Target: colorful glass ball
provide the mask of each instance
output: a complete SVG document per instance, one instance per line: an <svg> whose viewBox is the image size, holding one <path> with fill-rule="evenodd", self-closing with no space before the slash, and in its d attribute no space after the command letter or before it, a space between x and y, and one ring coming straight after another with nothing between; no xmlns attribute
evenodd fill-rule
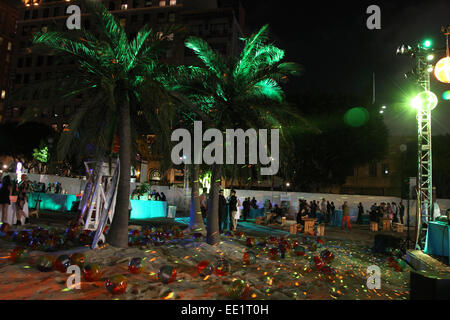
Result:
<svg viewBox="0 0 450 320"><path fill-rule="evenodd" d="M165 265L161 267L158 272L158 277L161 282L165 284L175 281L177 273L176 269L172 266L168 265Z"/></svg>
<svg viewBox="0 0 450 320"><path fill-rule="evenodd" d="M15 247L10 254L10 260L14 263L19 263L24 261L28 254L28 250L22 247Z"/></svg>
<svg viewBox="0 0 450 320"><path fill-rule="evenodd" d="M227 294L230 298L235 300L240 299L247 299L249 295L251 290L249 285L245 281L238 279L237 279L233 281L231 285L228 289Z"/></svg>
<svg viewBox="0 0 450 320"><path fill-rule="evenodd" d="M269 257L271 260L275 260L279 259L280 256L278 248L271 248L269 251Z"/></svg>
<svg viewBox="0 0 450 320"><path fill-rule="evenodd" d="M61 255L55 260L55 264L54 265L56 269L62 273L64 273L66 272L68 267L71 265L71 261L69 256L67 255Z"/></svg>
<svg viewBox="0 0 450 320"><path fill-rule="evenodd" d="M197 265L197 270L200 275L203 276L211 275L214 272L214 268L210 261L204 260L202 261L200 261Z"/></svg>
<svg viewBox="0 0 450 320"><path fill-rule="evenodd" d="M10 225L8 223L4 222L3 222L0 227L0 231L4 233L7 233L9 231Z"/></svg>
<svg viewBox="0 0 450 320"><path fill-rule="evenodd" d="M324 263L319 256L314 256L313 260L314 262L315 267L319 270L321 270L325 265Z"/></svg>
<svg viewBox="0 0 450 320"><path fill-rule="evenodd" d="M88 265L84 267L83 271L84 275L84 279L88 282L92 282L100 280L102 273L99 265L95 264L88 264Z"/></svg>
<svg viewBox="0 0 450 320"><path fill-rule="evenodd" d="M334 258L334 254L328 250L323 250L322 252L321 250L320 256L325 263L328 264L332 262Z"/></svg>
<svg viewBox="0 0 450 320"><path fill-rule="evenodd" d="M106 281L106 287L109 292L113 294L122 294L126 291L128 283L127 279L125 276L121 275L115 275L111 277Z"/></svg>
<svg viewBox="0 0 450 320"><path fill-rule="evenodd" d="M71 258L71 264L76 265L77 265L81 268L83 268L85 263L85 256L81 253L74 253L73 255L72 253L70 260Z"/></svg>
<svg viewBox="0 0 450 320"><path fill-rule="evenodd" d="M31 234L27 231L23 230L19 232L17 236L17 240L22 243L28 243L31 237Z"/></svg>
<svg viewBox="0 0 450 320"><path fill-rule="evenodd" d="M251 251L248 251L244 253L243 259L243 263L246 265L252 265L256 263L256 260L257 258L255 253Z"/></svg>
<svg viewBox="0 0 450 320"><path fill-rule="evenodd" d="M214 270L215 274L219 276L223 276L227 274L231 271L231 267L230 263L226 260L222 258L219 258L214 265Z"/></svg>
<svg viewBox="0 0 450 320"><path fill-rule="evenodd" d="M305 256L306 254L306 249L302 246L297 246L296 248L295 246L294 252L296 256Z"/></svg>
<svg viewBox="0 0 450 320"><path fill-rule="evenodd" d="M246 239L246 244L248 247L252 247L255 246L256 242L256 240L254 238L250 237Z"/></svg>
<svg viewBox="0 0 450 320"><path fill-rule="evenodd" d="M144 268L144 262L142 258L140 257L135 257L130 260L128 267L128 271L133 274L141 274Z"/></svg>
<svg viewBox="0 0 450 320"><path fill-rule="evenodd" d="M198 242L202 241L203 237L201 233L194 233L193 236L192 235L194 241Z"/></svg>
<svg viewBox="0 0 450 320"><path fill-rule="evenodd" d="M37 259L36 266L39 271L44 272L48 272L53 270L55 260L53 256L49 255L42 255Z"/></svg>

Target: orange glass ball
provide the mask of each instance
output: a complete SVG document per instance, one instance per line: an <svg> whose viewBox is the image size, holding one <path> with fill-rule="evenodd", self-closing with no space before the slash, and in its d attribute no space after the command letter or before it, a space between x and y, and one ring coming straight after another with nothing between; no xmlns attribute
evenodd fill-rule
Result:
<svg viewBox="0 0 450 320"><path fill-rule="evenodd" d="M83 271L85 280L88 282L92 282L100 280L102 273L99 265L95 264L90 264L86 266Z"/></svg>
<svg viewBox="0 0 450 320"><path fill-rule="evenodd" d="M125 276L121 275L114 275L106 281L106 287L109 292L113 294L122 294L126 291L128 283L127 279Z"/></svg>

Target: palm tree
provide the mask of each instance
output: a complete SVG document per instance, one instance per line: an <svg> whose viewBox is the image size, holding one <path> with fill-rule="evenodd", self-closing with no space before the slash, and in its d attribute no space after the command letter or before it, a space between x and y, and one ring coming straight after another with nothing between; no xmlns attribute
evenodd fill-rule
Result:
<svg viewBox="0 0 450 320"><path fill-rule="evenodd" d="M227 128L244 128L279 125L275 118L270 111L274 104L281 104L283 100L283 91L278 83L287 80L287 75L297 75L301 71L296 63L280 61L284 58L284 51L272 44L268 43L268 25L261 28L258 32L247 39L243 39L245 45L239 57L225 56L215 51L202 39L195 37L188 38L185 43L188 48L192 49L197 56L202 61L203 67L180 67L174 81L173 89L183 93L209 117L206 126L213 127L223 130ZM207 234L207 243L214 244L218 242L218 194L220 186L222 164L212 164L212 185L208 205Z"/></svg>
<svg viewBox="0 0 450 320"><path fill-rule="evenodd" d="M164 48L168 35L174 32L173 28L156 34L147 26L143 27L133 39L129 40L124 30L100 2L94 1L84 1L90 11L96 27L95 34L83 30L77 31L37 33L33 40L38 50L42 48L51 52L72 57L78 65L77 71L60 80L60 92L64 98L72 99L82 94L85 100L70 124L70 132L63 134L59 142L59 150L62 155L89 142L96 142L101 156L113 146L114 135L118 135L120 146L119 156L120 160L120 172L115 213L106 242L115 247L128 247L128 213L130 189L130 169L132 160L131 156L135 149L135 141L143 124L155 124L163 138L169 137L172 104L169 95L162 83L164 69L158 59Z"/></svg>

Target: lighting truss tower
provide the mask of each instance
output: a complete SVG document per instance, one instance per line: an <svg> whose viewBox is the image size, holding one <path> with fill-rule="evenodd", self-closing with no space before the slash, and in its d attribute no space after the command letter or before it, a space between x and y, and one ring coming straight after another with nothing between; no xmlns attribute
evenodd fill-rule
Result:
<svg viewBox="0 0 450 320"><path fill-rule="evenodd" d="M425 104L417 109L418 135L418 151L417 158L418 162L417 183L416 187L417 195L417 226L416 249L423 249L426 235L426 228L428 222L432 216L433 203L432 194L432 167L431 112L432 108L429 104ZM427 40L422 44L420 44L413 48L410 46L403 45L397 49L397 54L408 55L416 59L416 68L406 76L414 78L421 91L426 92L430 92L430 74L432 66L430 63L432 57L431 41Z"/></svg>
<svg viewBox="0 0 450 320"><path fill-rule="evenodd" d="M418 132L418 162L417 185L417 226L416 249L423 249L426 233L426 226L432 215L433 206L432 191L432 152L431 119L431 108L418 108L417 112ZM430 92L430 79L429 64L427 58L427 54L417 54L417 74L418 85L425 91Z"/></svg>

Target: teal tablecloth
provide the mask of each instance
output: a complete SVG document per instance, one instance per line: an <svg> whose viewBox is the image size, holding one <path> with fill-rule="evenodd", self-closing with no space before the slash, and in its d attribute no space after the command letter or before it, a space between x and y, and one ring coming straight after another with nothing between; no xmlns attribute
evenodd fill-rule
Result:
<svg viewBox="0 0 450 320"><path fill-rule="evenodd" d="M132 209L130 219L140 220L154 218L167 217L168 213L168 206L166 201L142 200L130 200Z"/></svg>
<svg viewBox="0 0 450 320"><path fill-rule="evenodd" d="M338 226L339 228L342 224L342 214L343 214L342 210L335 210L334 213L331 218L331 224L334 226Z"/></svg>
<svg viewBox="0 0 450 320"><path fill-rule="evenodd" d="M261 209L257 208L259 209L250 208L250 212L249 217L251 219L255 219L256 217L263 216L265 215L264 210L265 209Z"/></svg>
<svg viewBox="0 0 450 320"><path fill-rule="evenodd" d="M425 253L437 255L442 256L449 256L450 261L449 241L450 243L450 229L448 224L442 222L432 221L434 222L429 222L427 232L425 248Z"/></svg>
<svg viewBox="0 0 450 320"><path fill-rule="evenodd" d="M73 202L75 202L77 199L76 195L57 194L47 193L33 193L28 193L28 204L29 208L34 209L37 205L37 200L41 200L40 206L40 210L48 210L55 211L68 212L71 210Z"/></svg>

